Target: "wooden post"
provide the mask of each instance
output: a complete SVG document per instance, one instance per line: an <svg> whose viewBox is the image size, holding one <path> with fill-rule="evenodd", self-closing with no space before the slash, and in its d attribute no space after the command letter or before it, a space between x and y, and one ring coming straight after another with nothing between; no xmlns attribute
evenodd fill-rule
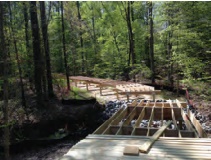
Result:
<svg viewBox="0 0 211 160"><path fill-rule="evenodd" d="M129 101L129 93L127 92L126 91L127 101Z"/></svg>
<svg viewBox="0 0 211 160"><path fill-rule="evenodd" d="M152 95L153 102L155 102L155 92L153 92Z"/></svg>
<svg viewBox="0 0 211 160"><path fill-rule="evenodd" d="M86 82L86 88L88 92L88 82Z"/></svg>
<svg viewBox="0 0 211 160"><path fill-rule="evenodd" d="M102 86L100 84L100 94L102 97Z"/></svg>

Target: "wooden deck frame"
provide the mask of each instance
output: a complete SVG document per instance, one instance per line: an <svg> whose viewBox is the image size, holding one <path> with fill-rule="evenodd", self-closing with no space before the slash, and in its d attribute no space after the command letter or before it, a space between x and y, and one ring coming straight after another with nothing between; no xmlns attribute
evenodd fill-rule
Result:
<svg viewBox="0 0 211 160"><path fill-rule="evenodd" d="M186 116L181 107L182 107L181 102L180 104L178 100L173 106L173 103L170 99L166 102L153 102L149 100L147 101L142 100L139 104L135 99L126 109L125 109L113 116L109 122L104 122L107 123L100 128L105 130L99 132L95 131L94 134L102 134L109 135L113 134L118 135L131 135L152 136L159 128L150 127L153 120L161 120L161 126L163 126L163 121L166 120L166 121L171 120L176 128L165 130L162 136L173 137L178 137L180 138L189 137L193 138L194 137L198 138L197 133L192 126L191 122L186 119L185 120ZM181 129L178 125L179 120L180 121L184 121L187 126L187 130L181 130ZM148 125L147 127L143 128L139 126L140 124L143 119L147 119L149 120ZM135 124L131 125L131 120L136 120Z"/></svg>
<svg viewBox="0 0 211 160"><path fill-rule="evenodd" d="M119 99L119 95L124 95L127 97L127 101L129 101L130 97L130 95L135 95L137 98L139 94L140 95L144 94L151 95L152 95L153 100L155 100L155 95L160 93L162 91L158 90L154 90L154 87L149 86L137 83L132 82L120 81L113 80L107 79L94 78L81 76L71 76L70 79L74 82L76 87L77 87L77 83L79 83L83 82L86 86L87 92L89 89L88 85L93 84L98 85L100 93L101 97L103 94L102 92L103 88L106 88L111 87L114 92L115 92L117 99Z"/></svg>
<svg viewBox="0 0 211 160"><path fill-rule="evenodd" d="M189 110L187 110L187 114L186 115L183 111L183 115L184 113L186 117L185 118L186 121L191 121L193 125L195 128L195 130L192 126L191 124L192 129L191 127L192 131L193 130L197 137L203 138L207 138L207 134L206 133L203 129L200 123L195 117L193 113ZM177 103L180 108L183 108L184 104L183 104L178 100L176 100ZM196 132L197 130L197 134Z"/></svg>

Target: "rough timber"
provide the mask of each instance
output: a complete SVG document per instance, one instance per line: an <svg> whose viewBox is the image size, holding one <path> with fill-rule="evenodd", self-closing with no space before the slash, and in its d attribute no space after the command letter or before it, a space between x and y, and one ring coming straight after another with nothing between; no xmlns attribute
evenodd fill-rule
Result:
<svg viewBox="0 0 211 160"><path fill-rule="evenodd" d="M211 159L211 139L206 138L206 134L199 123L195 118L193 114L189 111L184 112L183 109L188 105L184 102L181 102L177 100L173 101L170 100L161 102L155 102L147 100L143 100L140 102L133 101L127 108L121 109L109 119L102 124L93 134L89 135L70 149L60 160L141 160L166 160L173 159L177 160L184 159L182 160L195 159L199 160L206 159ZM175 127L173 129L167 128L158 140L156 140L147 153L141 153L137 156L129 156L123 154L125 147L129 145L139 147L151 138L152 136L159 128L152 127L152 121L157 120L161 121L161 125L167 121L171 120ZM142 120L148 120L148 127L142 127L139 126ZM135 119L137 120L133 126L130 122ZM186 129L182 128L182 124L186 124Z"/></svg>

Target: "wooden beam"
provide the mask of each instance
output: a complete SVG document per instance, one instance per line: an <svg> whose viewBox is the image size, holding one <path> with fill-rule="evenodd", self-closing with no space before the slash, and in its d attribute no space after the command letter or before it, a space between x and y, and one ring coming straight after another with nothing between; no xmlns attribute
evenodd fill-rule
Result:
<svg viewBox="0 0 211 160"><path fill-rule="evenodd" d="M198 137L198 135L194 128L192 126L191 122L189 120L189 116L185 113L184 112L182 109L183 108L179 101L179 100L176 99L177 106L178 105L181 109L181 114L185 123L187 128L188 128L189 131L193 131L194 132L196 137Z"/></svg>
<svg viewBox="0 0 211 160"><path fill-rule="evenodd" d="M119 122L126 116L127 112L127 108L125 109L118 115L119 116L112 120L112 122L110 124L105 130L102 134L109 134L111 124L112 125L119 125Z"/></svg>
<svg viewBox="0 0 211 160"><path fill-rule="evenodd" d="M171 112L172 110L171 115L172 113L172 118L175 128L178 132L179 138L181 138L181 133L179 129L178 130L177 122L176 121L174 112L173 107L172 101L170 99L169 103L171 107Z"/></svg>
<svg viewBox="0 0 211 160"><path fill-rule="evenodd" d="M189 110L188 111L188 115L190 119L190 120L193 124L195 127L198 133L199 137L203 138L207 138L207 134L206 133L202 127L200 123L195 117L193 113Z"/></svg>
<svg viewBox="0 0 211 160"><path fill-rule="evenodd" d="M168 121L167 124L166 124L159 129L151 138L140 147L139 146L139 151L143 153L147 153L148 152L150 148L153 144L160 136L171 123L171 121Z"/></svg>
<svg viewBox="0 0 211 160"><path fill-rule="evenodd" d="M103 123L100 127L95 130L93 134L102 134L107 127L109 126L111 122L115 119L124 111L122 107L121 109L116 112L113 116Z"/></svg>
<svg viewBox="0 0 211 160"><path fill-rule="evenodd" d="M134 128L131 134L131 135L135 135L136 126L137 127L139 127L140 123L144 117L145 115L145 107L144 107L141 112L141 113L136 121L135 126L134 124Z"/></svg>
<svg viewBox="0 0 211 160"><path fill-rule="evenodd" d="M152 91L139 91L133 92L135 91L130 92L124 91L126 92L120 92L118 93L124 95L128 93L133 94L145 94L152 95L150 94L155 93L156 94L161 92L161 90L156 90Z"/></svg>
<svg viewBox="0 0 211 160"><path fill-rule="evenodd" d="M124 149L123 154L125 155L134 156L138 156L139 154L139 148L136 146L126 146Z"/></svg>
<svg viewBox="0 0 211 160"><path fill-rule="evenodd" d="M148 129L147 136L149 136L150 130L151 125L154 118L154 109L156 105L156 102L154 102L154 105L151 111L150 119L149 120L148 125Z"/></svg>
<svg viewBox="0 0 211 160"><path fill-rule="evenodd" d="M130 106L134 107L137 106L137 100L136 99L130 104L128 104L128 107L132 107Z"/></svg>
<svg viewBox="0 0 211 160"><path fill-rule="evenodd" d="M136 106L137 102L136 100L132 101L136 103L134 103L135 106L126 119L122 124L116 134L117 135L122 134L122 126L124 126L129 125L132 120L136 114L136 112L137 104Z"/></svg>

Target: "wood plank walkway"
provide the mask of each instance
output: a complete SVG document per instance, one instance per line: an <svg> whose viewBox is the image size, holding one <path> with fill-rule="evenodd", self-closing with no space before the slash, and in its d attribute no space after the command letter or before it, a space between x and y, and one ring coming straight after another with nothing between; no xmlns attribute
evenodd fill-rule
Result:
<svg viewBox="0 0 211 160"><path fill-rule="evenodd" d="M75 85L77 87L79 83L84 83L86 86L87 91L89 90L89 86L92 84L93 84L97 87L99 87L100 95L103 95L103 89L108 88L112 88L112 91L115 92L116 98L119 99L120 99L120 95L126 95L127 97L127 101L129 101L130 97L130 96L135 95L135 97L145 94L146 95L151 95L155 100L155 95L160 93L162 91L158 90L155 90L154 87L149 86L138 83L122 81L107 79L94 78L82 76L71 76L70 79Z"/></svg>
<svg viewBox="0 0 211 160"><path fill-rule="evenodd" d="M131 145L135 146L139 146L145 143L150 137L142 136L110 135L97 135L91 134L93 135L88 135L85 139L81 141L71 148L68 153L63 156L60 160L141 160L171 160L186 160L191 159L191 160L195 159L199 160L207 159L211 160L211 139L199 138L186 138L178 139L180 138L161 137L156 141L150 150L147 154L143 153L140 153L139 156L131 156L123 155L123 153L125 146Z"/></svg>
<svg viewBox="0 0 211 160"><path fill-rule="evenodd" d="M187 105L186 103L182 103L177 100L173 102L167 101L162 103L158 102L142 101L139 104L135 101L126 108L124 109L122 108L115 114L97 129L93 134L89 135L83 140L79 142L69 150L69 152L63 156L60 160L141 160L191 160L195 159L198 160L206 160L211 159L211 139L207 138L197 138L200 137L206 137L204 132L200 125L195 125L197 121L189 111L187 114L181 109ZM140 153L134 156L128 155L124 155L124 150L126 146L130 146L139 147L149 140L153 134L158 129L152 128L148 125L147 128L143 128L137 127L143 117L149 119L149 123L154 119L165 119L172 120L176 126L176 129L165 130L165 137L159 137L154 143L147 153ZM177 120L182 120L189 123L190 127L186 130L181 130L180 126L177 126ZM137 121L134 126L134 128L127 123L133 119L136 114ZM120 121L125 118L125 120L122 125L118 125ZM197 133L193 131L192 125L195 126ZM151 135L151 130L153 132Z"/></svg>

